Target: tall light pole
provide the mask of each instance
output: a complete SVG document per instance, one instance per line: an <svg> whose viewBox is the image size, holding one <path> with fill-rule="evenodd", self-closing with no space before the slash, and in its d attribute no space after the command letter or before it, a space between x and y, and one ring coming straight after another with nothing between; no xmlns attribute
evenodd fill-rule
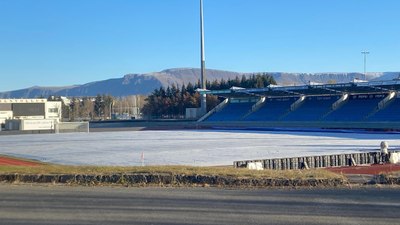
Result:
<svg viewBox="0 0 400 225"><path fill-rule="evenodd" d="M200 0L200 23L201 43L201 89L205 90L206 88L206 79L205 62L204 43L204 31L203 12L203 0ZM203 115L207 113L206 104L206 94L202 94L201 97L201 114Z"/></svg>
<svg viewBox="0 0 400 225"><path fill-rule="evenodd" d="M364 55L364 76L366 76L366 61L367 55L371 52L365 51L360 52Z"/></svg>

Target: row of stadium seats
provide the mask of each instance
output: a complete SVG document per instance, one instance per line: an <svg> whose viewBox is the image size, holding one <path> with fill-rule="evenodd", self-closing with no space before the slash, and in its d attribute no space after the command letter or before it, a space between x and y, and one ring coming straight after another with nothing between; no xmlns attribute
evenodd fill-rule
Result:
<svg viewBox="0 0 400 225"><path fill-rule="evenodd" d="M251 112L253 106L256 102L231 102L220 111L213 114L205 120L208 121L345 121L400 121L400 98L393 98L384 109L378 110L378 104L387 96L383 95L350 95L343 105L335 110L332 109L333 104L339 100L341 96L310 96L300 103L297 109L291 110L291 105L299 99L295 97L275 98L267 98L261 107L255 111Z"/></svg>
<svg viewBox="0 0 400 225"><path fill-rule="evenodd" d="M288 114L288 116L284 118L287 121L313 121L320 120L324 115L325 114L330 111L333 104L334 103L341 97L337 96L334 96L332 97L312 97L306 98L306 99L303 104L296 110Z"/></svg>
<svg viewBox="0 0 400 225"><path fill-rule="evenodd" d="M400 121L400 98L394 98L394 100L386 107L376 113L369 118L369 120L374 121Z"/></svg>
<svg viewBox="0 0 400 225"><path fill-rule="evenodd" d="M222 109L222 111L213 114L206 120L211 121L237 121L242 119L244 115L250 111L252 107L255 103L253 102L246 102L242 103L230 103Z"/></svg>
<svg viewBox="0 0 400 225"><path fill-rule="evenodd" d="M354 97L358 97L356 96L352 96L342 107L334 111L325 118L325 120L330 121L361 121L365 119L372 111L377 108L378 104L385 97L363 98L351 98Z"/></svg>
<svg viewBox="0 0 400 225"><path fill-rule="evenodd" d="M287 112L290 107L297 99L298 98L292 97L290 98L284 98L268 99L266 100L264 105L258 110L249 115L246 119L246 120L251 121L274 121L279 120L279 119L283 114Z"/></svg>

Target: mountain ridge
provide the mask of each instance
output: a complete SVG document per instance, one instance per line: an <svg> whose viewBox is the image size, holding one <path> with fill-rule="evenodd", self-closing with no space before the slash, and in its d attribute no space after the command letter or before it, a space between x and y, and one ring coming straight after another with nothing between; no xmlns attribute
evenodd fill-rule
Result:
<svg viewBox="0 0 400 225"><path fill-rule="evenodd" d="M98 94L109 94L115 96L140 95L146 95L151 93L154 89L174 85L180 86L184 84L195 83L200 79L200 69L196 68L170 68L158 72L144 73L146 74L134 73L126 74L119 78L114 78L86 83L81 85L74 85L50 87L35 86L23 89L4 92L0 92L0 98L24 98L47 97L52 95L61 96L95 96ZM327 73L297 73L275 72L266 72L274 77L278 84L283 86L292 85L304 85L310 82L321 83L347 83L357 79L372 81L373 80L387 80L399 77L399 72L384 72L368 73L366 77L361 73L352 72L348 73L333 72ZM207 80L211 81L225 79L223 80L233 79L236 77L249 76L256 73L246 73L211 69L206 69Z"/></svg>

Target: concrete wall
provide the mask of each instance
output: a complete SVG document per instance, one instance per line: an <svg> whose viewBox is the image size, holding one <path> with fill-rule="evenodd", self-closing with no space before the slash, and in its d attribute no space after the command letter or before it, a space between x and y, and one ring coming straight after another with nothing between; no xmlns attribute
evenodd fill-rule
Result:
<svg viewBox="0 0 400 225"><path fill-rule="evenodd" d="M6 120L5 127L6 130L14 131L17 130L25 131L28 130L54 130L54 128L56 121L51 119L16 119L12 120Z"/></svg>
<svg viewBox="0 0 400 225"><path fill-rule="evenodd" d="M269 130L273 130L281 128L286 129L296 129L294 130L303 129L307 130L314 129L349 129L394 130L400 130L400 122L332 122L328 123L320 122L199 122L192 120L128 120L124 121L120 120L121 121L104 121L90 122L90 129L98 130L103 129L107 130L108 129L134 128L143 129L242 129L257 130L261 129Z"/></svg>
<svg viewBox="0 0 400 225"><path fill-rule="evenodd" d="M249 121L217 122L200 122L198 125L205 128L210 128L214 127L223 128L246 128L250 129L255 128L315 128L338 129L372 129L395 130L400 130L400 122L364 122L366 121L358 122L321 122L315 121L295 122L259 122L261 121L253 122Z"/></svg>
<svg viewBox="0 0 400 225"><path fill-rule="evenodd" d="M148 129L155 130L160 130L183 129L197 129L197 123L193 120L124 120L126 121L120 120L116 120L114 121L91 121L89 125L90 127L90 132L102 131L121 130L144 130Z"/></svg>
<svg viewBox="0 0 400 225"><path fill-rule="evenodd" d="M56 121L52 120L53 119L41 119L39 120L21 120L21 123L20 130L53 130L55 126Z"/></svg>

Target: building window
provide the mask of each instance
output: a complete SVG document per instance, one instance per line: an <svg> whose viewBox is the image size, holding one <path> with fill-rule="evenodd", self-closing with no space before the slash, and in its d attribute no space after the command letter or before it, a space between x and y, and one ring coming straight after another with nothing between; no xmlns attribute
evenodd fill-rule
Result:
<svg viewBox="0 0 400 225"><path fill-rule="evenodd" d="M58 113L58 108L49 108L48 111L50 113Z"/></svg>

